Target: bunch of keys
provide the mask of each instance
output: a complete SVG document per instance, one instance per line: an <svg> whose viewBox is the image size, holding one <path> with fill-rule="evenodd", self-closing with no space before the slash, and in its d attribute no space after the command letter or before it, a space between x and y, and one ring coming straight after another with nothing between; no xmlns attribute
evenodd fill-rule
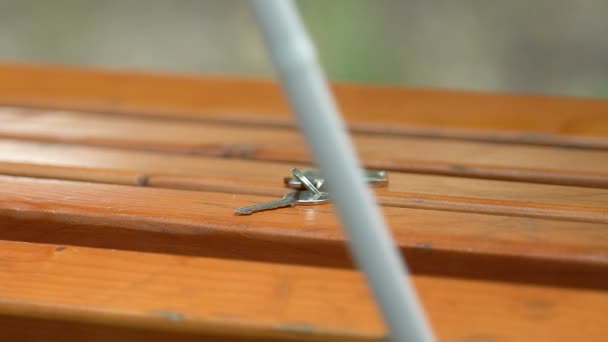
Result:
<svg viewBox="0 0 608 342"><path fill-rule="evenodd" d="M309 170L301 171L294 167L292 170L293 177L284 177L284 183L290 188L298 190L286 194L280 199L273 201L235 209L235 215L249 215L260 211L300 205L315 205L324 204L329 202L329 196L325 189L325 180L318 170ZM364 171L363 177L371 186L375 187L386 186L388 182L386 171Z"/></svg>

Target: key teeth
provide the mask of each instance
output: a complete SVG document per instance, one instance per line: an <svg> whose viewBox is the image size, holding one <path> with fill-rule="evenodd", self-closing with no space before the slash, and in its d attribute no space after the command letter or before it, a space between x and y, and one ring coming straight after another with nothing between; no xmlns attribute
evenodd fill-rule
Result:
<svg viewBox="0 0 608 342"><path fill-rule="evenodd" d="M234 215L240 216L245 215L251 215L252 213L252 211L249 211L237 209L234 211Z"/></svg>

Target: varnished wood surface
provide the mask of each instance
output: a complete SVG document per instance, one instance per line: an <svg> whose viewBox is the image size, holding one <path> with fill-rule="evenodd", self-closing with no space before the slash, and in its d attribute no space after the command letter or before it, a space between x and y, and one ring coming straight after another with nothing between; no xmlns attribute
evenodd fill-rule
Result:
<svg viewBox="0 0 608 342"><path fill-rule="evenodd" d="M512 142L608 149L608 102L600 100L543 96L498 94L457 91L414 89L375 86L335 85L334 90L345 117L354 131L415 136L442 137L472 140ZM192 77L194 76L96 70L55 66L41 66L6 64L0 66L0 103L9 105L108 112L136 115L178 118L294 127L282 95L275 83L266 80Z"/></svg>
<svg viewBox="0 0 608 342"><path fill-rule="evenodd" d="M382 340L386 332L361 277L352 264L332 205L287 208L248 216L233 216L234 208L272 199L286 191L281 182L292 166L307 167L311 159L275 84L268 81L209 78L0 64L0 340L53 341L186 341L218 339L233 341L298 340ZM604 313L608 307L608 101L582 99L338 85L334 87L365 165L391 171L389 188L375 190L400 251L405 254L423 303L441 342L502 341L597 341L607 335Z"/></svg>
<svg viewBox="0 0 608 342"><path fill-rule="evenodd" d="M145 188L11 177L0 177L0 184L4 194L0 202L0 214L8 224L0 229L0 239L25 241L81 244L103 247L170 252L239 259L338 267L351 267L344 248L344 236L338 225L332 205L289 208L247 216L234 216L233 211L237 207L272 199L258 196ZM399 208L385 208L384 212L397 243L408 256L414 272L461 277L471 277L578 287L608 288L608 279L603 276L608 266L608 244L605 224L599 224ZM121 234L124 229L140 231L133 234ZM164 235L165 242L159 244L157 232ZM117 236L134 237L129 241L121 241ZM518 272L505 272L508 268ZM119 234L111 236L118 228Z"/></svg>
<svg viewBox="0 0 608 342"><path fill-rule="evenodd" d="M214 335L270 337L319 340L332 338L372 340L384 335L383 327L365 287L359 276L351 271L193 257L7 242L0 242L0 294L0 314L4 316L17 316L52 317L57 320L81 321L106 325L108 329L117 326L145 327L152 330L176 331Z"/></svg>
<svg viewBox="0 0 608 342"><path fill-rule="evenodd" d="M287 162L310 162L310 156L301 135L293 130L277 128L252 128L247 126L144 119L87 113L9 108L2 108L0 112L0 120L4 121L0 129L0 138L81 144L142 150ZM388 170L534 182L608 188L608 151L566 149L562 148L451 141L436 139L397 137L357 134L354 139L364 164L370 167Z"/></svg>
<svg viewBox="0 0 608 342"><path fill-rule="evenodd" d="M185 189L271 196L280 196L289 190L283 186L281 179L290 174L290 166L280 163L248 161L198 156L183 156L105 148L5 140L0 140L0 174L97 182L105 183ZM608 223L608 191L600 189L533 184L402 173L391 173L388 188L376 189L381 204L388 206L432 209L560 219Z"/></svg>
<svg viewBox="0 0 608 342"><path fill-rule="evenodd" d="M4 325L3 332L17 336L40 336L44 331L15 332L13 326L5 324L7 317L52 317L57 321L82 321L111 329L115 326L145 327L153 331L216 335L246 335L260 337L290 337L294 339L377 340L386 333L359 272L346 270L146 253L101 250L92 248L34 244L0 241L0 291L11 299L0 299L0 325ZM604 314L608 307L608 295L604 292L499 283L484 281L415 276L413 280L441 341L502 340L533 341L600 341L607 333ZM52 333L70 336L68 324L63 329Z"/></svg>

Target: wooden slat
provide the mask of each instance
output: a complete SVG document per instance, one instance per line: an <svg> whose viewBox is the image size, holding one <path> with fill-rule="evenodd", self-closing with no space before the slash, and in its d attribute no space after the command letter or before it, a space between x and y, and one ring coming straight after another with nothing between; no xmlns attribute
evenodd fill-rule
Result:
<svg viewBox="0 0 608 342"><path fill-rule="evenodd" d="M0 137L15 139L73 143L133 149L244 158L251 159L297 162L310 162L310 157L301 135L291 130L272 128L253 128L245 126L130 118L97 114L4 108L0 113L0 120L4 121L0 129ZM364 163L370 167L400 171L407 171L449 175L608 188L608 151L596 151L466 142L458 142L433 139L355 135L354 139Z"/></svg>
<svg viewBox="0 0 608 342"><path fill-rule="evenodd" d="M341 267L350 267L342 232L339 228L332 205L288 208L244 217L232 215L234 208L271 199L267 197L97 184L0 176L0 183L3 193L0 203L0 216L4 224L0 229L0 239L38 242L71 243L100 247L158 251L219 257ZM396 208L383 208L398 245L408 256L414 272L420 273L506 280L517 282L596 288L608 288L608 231L607 225L514 217Z"/></svg>
<svg viewBox="0 0 608 342"><path fill-rule="evenodd" d="M375 86L337 85L333 87L347 120L355 131L420 136L598 148L608 148L608 102L599 100L525 95L491 94L457 91L412 89ZM276 84L266 80L205 78L180 75L149 74L63 67L5 64L0 66L0 104L133 114L140 115L294 127L288 109Z"/></svg>
<svg viewBox="0 0 608 342"><path fill-rule="evenodd" d="M0 174L73 180L118 184L136 185L271 196L279 196L288 191L282 184L282 178L289 174L289 167L282 163L261 162L204 157L183 156L82 146L0 140ZM530 184L489 180L467 179L458 177L432 176L394 172L390 174L389 186L385 189L376 189L381 204L388 206L446 210L548 218L608 223L608 192L601 189Z"/></svg>
<svg viewBox="0 0 608 342"><path fill-rule="evenodd" d="M152 330L231 336L276 337L317 340L330 338L362 340L378 339L383 333L383 328L366 288L358 275L353 272L318 268L191 257L82 248L71 248L0 241L0 312L2 316L35 317L106 325L108 330L115 326L131 326ZM3 339L12 327L4 325L2 331Z"/></svg>
<svg viewBox="0 0 608 342"><path fill-rule="evenodd" d="M125 328L156 332L161 336L171 336L171 341L183 341L182 335L216 337L245 336L261 338L280 337L313 340L379 340L386 333L360 274L354 271L181 256L11 242L0 242L0 324L3 336L36 340L53 338L68 341L82 340L96 332L118 341L126 341ZM608 334L604 314L608 309L608 293L596 291L498 283L485 281L417 276L413 279L440 341L590 341L601 340ZM27 329L18 323L29 318L48 321L56 323L43 325L43 329ZM73 329L80 322L96 328L91 330Z"/></svg>

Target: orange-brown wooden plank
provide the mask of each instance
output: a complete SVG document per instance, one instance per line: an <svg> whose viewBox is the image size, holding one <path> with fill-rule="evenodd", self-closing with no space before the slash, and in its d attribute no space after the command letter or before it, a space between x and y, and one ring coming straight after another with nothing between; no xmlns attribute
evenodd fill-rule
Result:
<svg viewBox="0 0 608 342"><path fill-rule="evenodd" d="M105 326L109 330L114 326L199 334L210 336L246 336L262 338L276 337L314 340L336 338L340 340L366 340L377 339L385 333L367 290L356 272L309 267L224 260L217 259L57 246L0 241L0 317L26 318L30 317L72 322L86 322ZM7 340L7 331L17 337L28 335L23 331L12 331L11 326L4 325L0 319L0 339ZM66 325L62 334L70 340L76 340ZM32 332L33 336L40 340L40 332ZM81 340L90 340L84 335Z"/></svg>
<svg viewBox="0 0 608 342"><path fill-rule="evenodd" d="M347 121L355 131L427 136L586 147L608 148L608 101L588 99L525 95L489 94L473 92L414 89L392 87L349 85L336 85L334 89ZM293 126L289 111L276 84L266 80L205 78L193 76L138 73L63 67L5 64L0 66L0 103L15 105L108 112L271 125Z"/></svg>
<svg viewBox="0 0 608 342"><path fill-rule="evenodd" d="M274 337L315 340L381 340L386 333L360 273L350 270L225 260L207 258L11 242L0 242L0 336L10 339L28 337L32 340L91 340L93 332L114 333L113 340L128 340L123 334L126 327L156 332L161 336L173 335L171 341L182 341L179 333L212 337L257 337L263 339ZM602 291L513 284L440 277L413 276L414 281L436 333L441 341L601 341L608 333L604 314L608 309L608 293ZM55 323L55 329L44 329L19 323L29 319L44 319ZM97 328L88 331L70 328L83 322Z"/></svg>
<svg viewBox="0 0 608 342"><path fill-rule="evenodd" d="M301 135L292 130L276 128L252 128L247 126L144 119L87 113L9 108L2 108L0 112L0 137L15 139L73 143L134 149L234 157L265 160L297 162L310 162L310 156ZM475 142L450 141L435 139L378 136L357 134L353 139L366 166L385 169L462 176L608 188L608 151L566 149L550 147L511 145Z"/></svg>
<svg viewBox="0 0 608 342"><path fill-rule="evenodd" d="M134 185L274 196L280 196L288 190L282 185L282 177L289 175L289 167L282 163L262 162L206 157L184 156L73 145L55 144L8 140L0 140L0 174ZM394 172L389 175L390 181L386 189L377 189L380 203L389 206L420 208L550 218L608 223L608 191L597 189L462 178L458 177L434 176Z"/></svg>
<svg viewBox="0 0 608 342"><path fill-rule="evenodd" d="M233 216L236 207L273 199L258 196L174 190L0 176L0 187L3 193L0 199L0 239L40 242L69 243L101 247L156 251L220 257L341 267L350 267L343 236L331 205L288 208L245 216ZM408 254L414 273L445 274L462 277L487 278L527 283L537 283L596 288L608 288L608 225L588 223L387 207L384 212L399 247Z"/></svg>

